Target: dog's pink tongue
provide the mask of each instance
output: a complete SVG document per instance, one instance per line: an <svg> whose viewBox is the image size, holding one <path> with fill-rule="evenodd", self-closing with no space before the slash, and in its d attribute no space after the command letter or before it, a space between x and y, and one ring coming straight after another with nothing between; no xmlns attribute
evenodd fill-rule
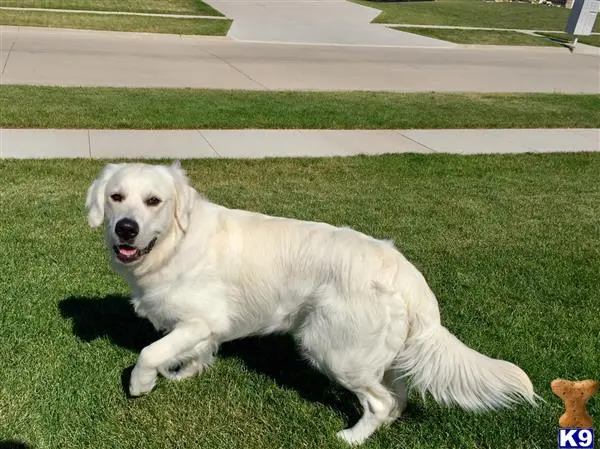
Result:
<svg viewBox="0 0 600 449"><path fill-rule="evenodd" d="M124 256L129 257L134 256L137 250L134 248L124 247L119 247L119 253Z"/></svg>

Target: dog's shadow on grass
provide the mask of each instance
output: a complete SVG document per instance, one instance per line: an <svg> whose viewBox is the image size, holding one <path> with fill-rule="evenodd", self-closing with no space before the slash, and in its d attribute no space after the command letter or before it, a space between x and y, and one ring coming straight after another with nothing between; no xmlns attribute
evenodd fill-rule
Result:
<svg viewBox="0 0 600 449"><path fill-rule="evenodd" d="M349 425L359 419L359 410L353 394L336 385L323 375L311 367L301 356L291 337L280 335L269 336L243 339L225 343L219 349L219 358L237 358L250 370L268 377L280 387L295 390L303 399L330 407L341 413ZM113 344L131 351L137 352L161 337L149 322L136 316L127 297L120 295L110 295L102 298L94 297L69 297L61 301L59 305L60 312L63 317L72 320L73 332L80 339L87 342L100 338L106 338ZM126 395L132 366L123 370L122 382Z"/></svg>
<svg viewBox="0 0 600 449"><path fill-rule="evenodd" d="M283 388L295 390L302 398L314 403L319 403L331 408L342 414L347 425L353 424L360 417L358 403L353 394L332 382L322 374L313 368L309 364L300 354L295 343L291 337L286 335L272 335L268 336L241 339L223 344L219 351L220 357L239 359L248 369L266 376Z"/></svg>
<svg viewBox="0 0 600 449"><path fill-rule="evenodd" d="M131 351L138 352L146 346L160 338L160 334L156 332L149 321L138 318L134 313L128 297L120 295L110 295L102 298L80 297L70 297L61 301L59 305L60 312L63 317L72 320L73 333L82 340L87 342L102 338L106 338L113 344Z"/></svg>
<svg viewBox="0 0 600 449"><path fill-rule="evenodd" d="M31 447L23 442L10 440L5 440L7 441L0 441L0 449L31 449Z"/></svg>

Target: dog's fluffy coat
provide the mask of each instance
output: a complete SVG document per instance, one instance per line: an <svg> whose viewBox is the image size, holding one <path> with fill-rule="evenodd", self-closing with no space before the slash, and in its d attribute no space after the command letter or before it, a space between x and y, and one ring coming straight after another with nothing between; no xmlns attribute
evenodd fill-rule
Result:
<svg viewBox="0 0 600 449"><path fill-rule="evenodd" d="M233 210L209 202L191 187L178 163L170 167L141 164L108 164L89 189L86 202L90 226L105 224L106 245L118 251L119 239L115 233L115 222L126 217L139 223L139 232L133 245L142 250L156 237L156 244L149 253L126 265L113 258L113 266L130 284L135 311L167 334L142 350L131 376L130 393L135 396L151 391L159 374L176 379L192 376L210 364L219 343L247 336L279 332L291 332L305 356L320 370L357 395L365 413L354 426L337 434L349 443L361 443L381 425L393 421L405 409L407 397L406 380L423 393L430 392L437 401L471 410L497 409L521 399L535 404L536 396L528 376L519 368L509 362L491 359L467 347L441 325L437 301L422 275L389 241L378 240L348 228L337 228L327 224L272 217L240 210ZM158 206L150 207L143 202L150 194L162 200ZM123 197L118 203L110 199L115 192Z"/></svg>

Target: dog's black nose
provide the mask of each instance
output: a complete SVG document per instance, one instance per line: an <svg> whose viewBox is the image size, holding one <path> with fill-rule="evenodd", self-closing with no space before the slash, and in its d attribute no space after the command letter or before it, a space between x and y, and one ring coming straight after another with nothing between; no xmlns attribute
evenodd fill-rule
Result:
<svg viewBox="0 0 600 449"><path fill-rule="evenodd" d="M123 218L116 223L115 228L115 232L119 238L125 241L131 240L137 236L139 232L139 226L136 221L132 220L128 218Z"/></svg>

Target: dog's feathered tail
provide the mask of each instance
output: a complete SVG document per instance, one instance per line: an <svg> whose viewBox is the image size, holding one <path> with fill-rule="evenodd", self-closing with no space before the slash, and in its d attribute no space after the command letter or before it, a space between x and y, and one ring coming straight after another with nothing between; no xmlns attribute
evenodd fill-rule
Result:
<svg viewBox="0 0 600 449"><path fill-rule="evenodd" d="M535 405L540 398L535 393L531 382L525 372L515 365L506 361L489 358L466 346L439 323L430 323L426 325L417 324L415 332L406 339L404 348L394 363L394 370L409 378L411 386L424 394L428 391L437 402L446 405L457 405L466 410L475 411L493 410L509 406L522 401Z"/></svg>

